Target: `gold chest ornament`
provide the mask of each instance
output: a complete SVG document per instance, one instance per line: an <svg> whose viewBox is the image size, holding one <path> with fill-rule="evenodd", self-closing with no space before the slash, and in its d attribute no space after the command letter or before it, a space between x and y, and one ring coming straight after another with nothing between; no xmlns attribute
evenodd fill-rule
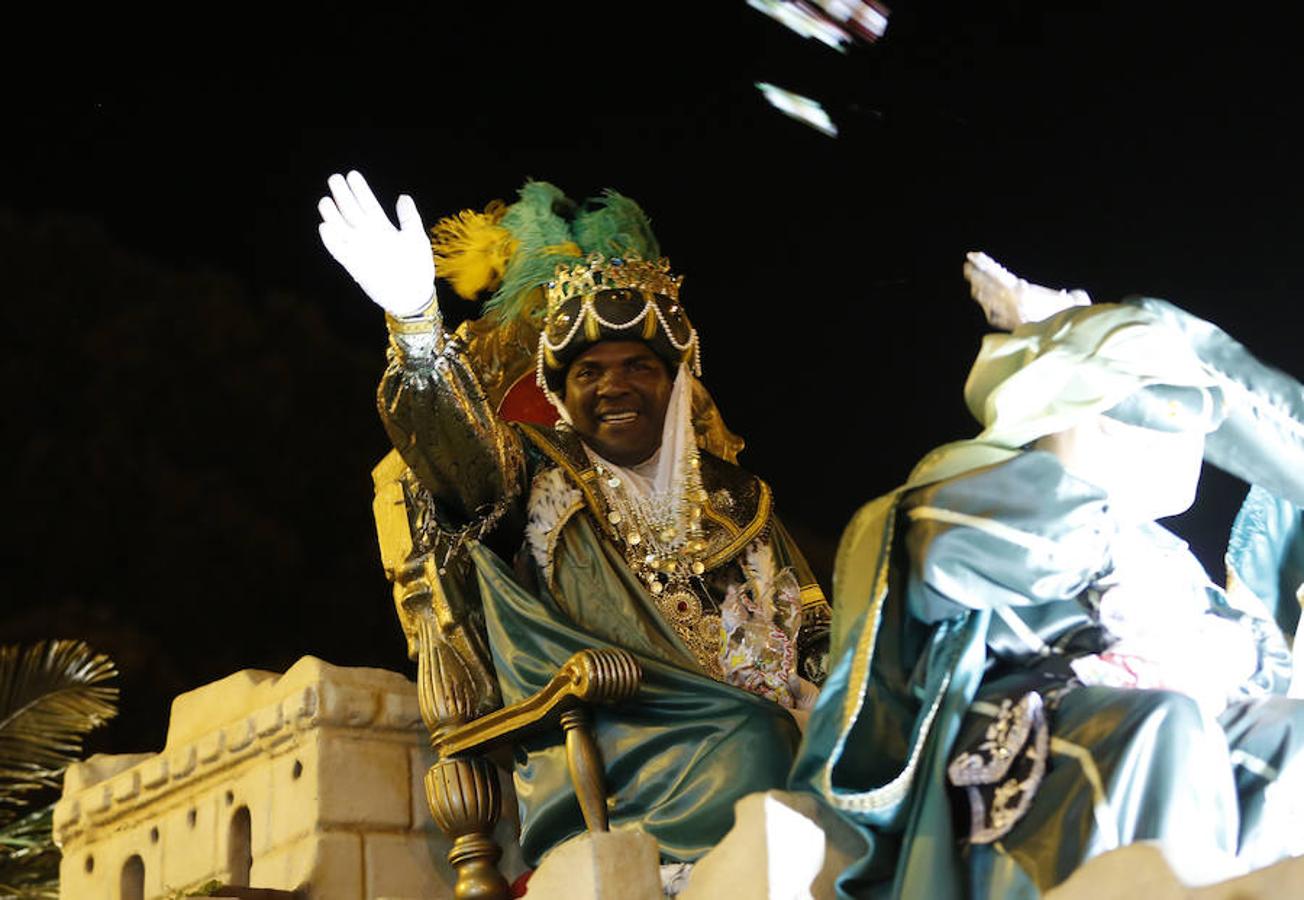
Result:
<svg viewBox="0 0 1304 900"><path fill-rule="evenodd" d="M626 560L652 596L659 611L711 677L721 678L719 654L722 638L721 617L715 612L704 612L700 594L706 595L705 587L694 588L701 583L708 546L702 520L707 494L702 485L699 456L695 446L690 452L683 486L670 497L646 501L632 497L620 474L595 461L596 480L608 508L607 518L621 543Z"/></svg>

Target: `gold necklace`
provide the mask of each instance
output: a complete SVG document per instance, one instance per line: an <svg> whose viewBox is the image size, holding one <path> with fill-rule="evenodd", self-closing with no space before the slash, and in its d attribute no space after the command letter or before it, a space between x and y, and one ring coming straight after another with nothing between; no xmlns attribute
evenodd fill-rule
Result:
<svg viewBox="0 0 1304 900"><path fill-rule="evenodd" d="M693 581L700 583L705 569L706 542L702 525L703 504L708 498L701 481L699 453L694 445L687 455L687 464L682 489L667 497L639 498L632 496L621 475L599 461L593 460L600 489L608 506L608 519L623 545L624 556L639 579L644 583L659 611L707 672L718 679L721 675L719 652L721 641L721 616L704 612Z"/></svg>

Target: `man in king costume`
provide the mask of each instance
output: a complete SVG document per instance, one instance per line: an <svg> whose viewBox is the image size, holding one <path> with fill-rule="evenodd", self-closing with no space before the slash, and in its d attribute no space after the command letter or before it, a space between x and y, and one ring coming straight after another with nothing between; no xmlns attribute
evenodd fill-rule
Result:
<svg viewBox="0 0 1304 900"><path fill-rule="evenodd" d="M864 856L841 877L840 890L850 897L1035 897L1065 880L1088 857L1141 839L1158 841L1180 874L1195 880L1223 878L1304 851L1304 703L1286 696L1293 660L1271 611L1250 592L1227 593L1211 582L1185 544L1154 521L1190 506L1203 458L1297 505L1304 499L1304 388L1290 376L1261 364L1221 330L1154 298L1091 306L1084 294L1053 291L1017 279L982 254L971 254L965 273L991 324L1014 331L986 337L965 389L966 402L985 429L974 439L946 445L925 456L904 486L862 508L843 535L834 575L833 666L807 728L793 782L815 792L857 826L865 842Z"/></svg>
<svg viewBox="0 0 1304 900"><path fill-rule="evenodd" d="M784 786L800 735L792 712L812 704L827 648L828 607L800 554L775 516L769 486L732 462L741 442L729 434L700 384L700 342L679 298L681 279L672 275L641 208L614 191L577 205L548 183L527 182L516 203L447 218L432 229L434 254L411 198L399 198L395 229L360 174L330 178L331 196L321 200L321 235L329 251L387 313L390 359L378 392L381 417L405 468L399 476L419 518L418 539L440 553L439 580L483 625L502 702L513 703L541 689L572 654L588 647L620 647L637 655L644 674L638 696L624 707L596 710L594 728L603 760L612 826L638 824L657 840L664 860L693 861L719 841L732 825L734 801L748 793ZM528 740L516 747L515 780L527 863L584 829L558 734ZM434 293L435 268L466 299L490 296L483 317L446 335ZM532 381L561 418L552 428L538 408L527 399ZM525 410L535 423L505 421L507 407Z"/></svg>

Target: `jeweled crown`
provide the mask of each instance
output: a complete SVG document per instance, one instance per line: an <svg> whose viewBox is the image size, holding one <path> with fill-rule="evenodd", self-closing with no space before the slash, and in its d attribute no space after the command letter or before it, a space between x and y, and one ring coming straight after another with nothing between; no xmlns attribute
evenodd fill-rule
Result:
<svg viewBox="0 0 1304 900"><path fill-rule="evenodd" d="M669 260L663 257L655 260L645 260L635 253L609 258L597 251L588 255L584 261L572 264L558 264L553 277L545 286L548 317L567 300L606 289L637 289L644 292L659 294L677 302L683 277L671 275Z"/></svg>

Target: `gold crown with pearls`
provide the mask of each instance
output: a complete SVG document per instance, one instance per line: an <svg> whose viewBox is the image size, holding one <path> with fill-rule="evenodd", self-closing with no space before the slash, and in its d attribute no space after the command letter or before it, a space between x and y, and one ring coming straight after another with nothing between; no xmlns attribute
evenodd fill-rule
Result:
<svg viewBox="0 0 1304 900"><path fill-rule="evenodd" d="M663 257L653 260L644 260L636 253L609 258L597 251L588 255L584 261L572 264L558 263L553 277L545 286L548 316L552 315L558 307L571 298L584 296L600 290L635 289L646 293L659 294L677 302L683 277L670 274L670 261Z"/></svg>

